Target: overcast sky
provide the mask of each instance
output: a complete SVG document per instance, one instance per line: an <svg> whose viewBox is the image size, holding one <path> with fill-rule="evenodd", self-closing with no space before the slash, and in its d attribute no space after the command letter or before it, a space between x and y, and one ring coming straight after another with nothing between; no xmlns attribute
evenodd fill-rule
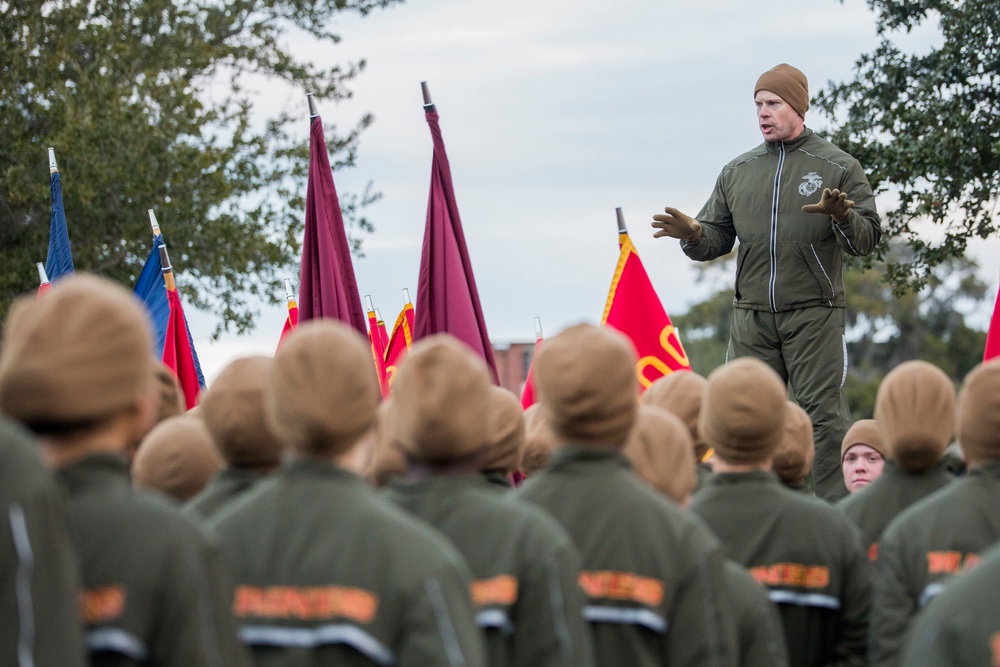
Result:
<svg viewBox="0 0 1000 667"><path fill-rule="evenodd" d="M343 37L339 45L322 45L295 37L295 53L324 64L366 58L368 68L350 85L355 97L344 103L316 100L326 127L351 128L366 111L375 114L375 124L362 135L357 168L334 175L338 191L360 191L370 179L384 198L366 212L377 230L364 241L365 258L353 262L361 295L370 295L390 327L401 307L403 287L415 298L430 179L432 144L422 108L420 82L426 80L438 109L464 229L489 333L494 341L533 340L533 317L540 316L546 336L579 321L599 322L618 255L615 207L622 206L632 238L668 314L681 313L721 285L699 283L695 266L672 239L652 239L651 216L669 204L695 216L707 197L723 164L761 141L754 114L753 85L762 71L785 61L806 72L813 96L828 82L850 79L856 58L876 46L875 18L863 0L771 0L766 3L714 0L410 0L367 17L343 16L334 28ZM285 316L283 308L265 309L253 334L207 342L215 321L204 315L191 317L197 346L209 380L232 356L273 351ZM259 87L257 109L261 120L284 108L302 111L301 141L309 141L305 92L268 84ZM1000 270L995 243L979 258L985 274L996 276ZM928 44L935 34L931 28L905 37L916 49ZM823 127L824 119L807 112L806 126ZM724 274L720 284L731 285L732 275Z"/></svg>

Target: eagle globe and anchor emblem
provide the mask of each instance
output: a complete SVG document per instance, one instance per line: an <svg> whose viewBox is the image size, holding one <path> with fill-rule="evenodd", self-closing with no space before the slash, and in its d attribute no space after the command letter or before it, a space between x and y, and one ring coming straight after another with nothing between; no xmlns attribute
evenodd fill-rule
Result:
<svg viewBox="0 0 1000 667"><path fill-rule="evenodd" d="M808 172L803 178L803 182L799 184L798 190L801 196L810 196L817 192L822 186L822 178L817 172Z"/></svg>

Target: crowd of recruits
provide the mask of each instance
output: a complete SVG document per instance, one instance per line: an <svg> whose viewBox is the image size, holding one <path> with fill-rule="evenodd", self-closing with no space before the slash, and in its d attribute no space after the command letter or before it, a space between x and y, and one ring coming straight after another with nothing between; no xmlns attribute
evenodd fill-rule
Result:
<svg viewBox="0 0 1000 667"><path fill-rule="evenodd" d="M835 507L811 496L805 483L812 458L811 424L772 369L753 359L737 359L707 377L677 372L657 382L636 401L633 348L613 330L579 324L546 341L535 362L539 404L522 414L515 396L492 385L484 362L447 335L417 342L396 376L392 399L381 403L366 339L339 322L304 322L273 358L239 359L219 374L193 415L180 413L174 382L152 361L149 323L131 293L101 278L75 274L41 297L16 302L5 323L0 362L0 481L0 663L14 665L665 665L1000 665L999 552L988 549L1000 536L1000 362L982 364L967 375L958 402L948 376L924 361L907 362L889 372L876 397L877 438L888 459L882 476ZM956 433L969 469L960 480L943 470L942 455ZM182 506L133 486L149 485L185 501ZM515 492L508 480L520 468L528 478ZM699 462L710 455L714 473Z"/></svg>

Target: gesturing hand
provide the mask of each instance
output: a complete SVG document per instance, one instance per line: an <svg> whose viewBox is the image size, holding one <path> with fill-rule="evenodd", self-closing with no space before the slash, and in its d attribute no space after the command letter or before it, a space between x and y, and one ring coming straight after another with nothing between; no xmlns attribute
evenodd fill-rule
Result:
<svg viewBox="0 0 1000 667"><path fill-rule="evenodd" d="M658 230L654 234L654 239L666 236L685 240L694 241L700 238L702 232L701 225L698 221L672 207L665 207L665 214L657 214L653 216L652 227Z"/></svg>
<svg viewBox="0 0 1000 667"><path fill-rule="evenodd" d="M847 199L847 193L836 189L825 188L818 203L804 205L801 211L809 213L820 213L829 215L834 218L837 222L843 222L846 218L851 208L854 206L855 202Z"/></svg>

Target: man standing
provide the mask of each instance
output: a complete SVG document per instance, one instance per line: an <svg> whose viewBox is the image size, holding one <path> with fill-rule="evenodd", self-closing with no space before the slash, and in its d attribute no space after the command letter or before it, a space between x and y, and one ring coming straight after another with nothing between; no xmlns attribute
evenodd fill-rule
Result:
<svg viewBox="0 0 1000 667"><path fill-rule="evenodd" d="M784 63L764 73L753 88L758 120L764 143L725 165L710 198L695 219L671 207L653 217L654 236L679 238L684 253L695 261L707 261L728 254L739 239L733 318L727 359L755 355L776 370L814 422L816 451L813 473L816 495L831 500L847 495L840 476L839 447L851 421L842 390L847 368L844 338L844 293L841 252L859 256L870 254L882 236L872 190L858 161L804 127L804 115L809 106L808 81L801 71Z"/></svg>

